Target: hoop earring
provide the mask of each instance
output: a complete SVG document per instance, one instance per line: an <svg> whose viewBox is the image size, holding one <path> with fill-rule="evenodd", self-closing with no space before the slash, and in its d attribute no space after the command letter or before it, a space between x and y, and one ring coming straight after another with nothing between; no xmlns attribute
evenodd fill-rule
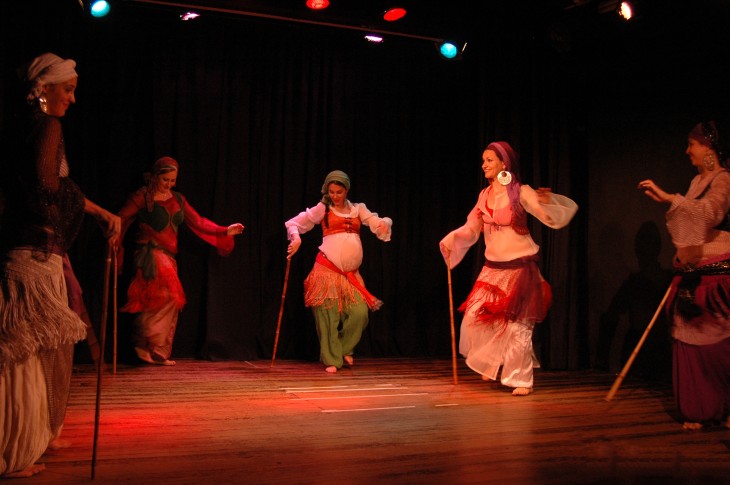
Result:
<svg viewBox="0 0 730 485"><path fill-rule="evenodd" d="M715 163L714 156L710 153L706 153L703 158L703 164L705 168L709 171L713 171L714 169Z"/></svg>
<svg viewBox="0 0 730 485"><path fill-rule="evenodd" d="M38 97L39 105L40 109L46 114L48 114L48 111L47 100L45 96L46 95L42 95Z"/></svg>
<svg viewBox="0 0 730 485"><path fill-rule="evenodd" d="M501 185L505 186L510 184L512 180L512 175L509 171L503 170L497 176L497 180Z"/></svg>

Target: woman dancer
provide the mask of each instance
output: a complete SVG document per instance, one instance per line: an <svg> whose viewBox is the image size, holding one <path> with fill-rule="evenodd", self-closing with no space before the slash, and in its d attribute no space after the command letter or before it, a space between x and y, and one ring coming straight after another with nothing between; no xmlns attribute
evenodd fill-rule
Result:
<svg viewBox="0 0 730 485"><path fill-rule="evenodd" d="M335 373L344 364L354 365L354 351L369 320L368 309L376 311L384 304L368 292L358 269L362 262L363 254L359 228L364 224L382 241L390 241L393 221L387 217L381 218L362 203L353 203L346 199L351 185L347 174L337 169L327 175L321 190L323 197L317 205L302 212L285 223L289 238L288 255L289 259L297 252L301 244L300 234L309 231L317 225L322 226L323 240L313 268L305 281L305 305L312 308L320 344L320 359L325 366L326 372Z"/></svg>
<svg viewBox="0 0 730 485"><path fill-rule="evenodd" d="M220 226L199 215L181 193L171 190L176 184L179 166L177 161L170 157L162 157L155 162L146 177L147 184L136 191L127 201L119 213L122 220L122 235L126 232L135 219L139 219L139 230L135 240L136 244L135 258L136 274L128 289L128 301L119 311L139 314L135 318L134 346L137 355L143 362L162 365L176 365L170 358L179 312L187 301L177 273L178 229L183 222L201 239L217 248L219 254L223 256L230 254L234 246L234 235L243 233L244 227L241 223L234 223L226 227ZM117 258L120 265L122 258Z"/></svg>
<svg viewBox="0 0 730 485"><path fill-rule="evenodd" d="M440 249L447 264L452 268L457 265L483 232L485 244L485 264L468 298L459 310L465 312L460 331L460 353L465 356L467 365L486 380L496 380L501 365L501 384L514 388L512 395L521 396L530 394L533 389L533 368L540 366L531 346L534 325L543 320L551 304L550 285L543 279L537 264L539 247L531 238L527 225L527 213L531 214L547 226L556 229L566 226L577 210L577 205L568 198L554 194L548 189L535 190L528 186L520 184L517 178L518 166L517 154L507 142L498 141L489 144L482 154L482 169L489 184L480 194L477 202L463 226L449 233L440 243Z"/></svg>

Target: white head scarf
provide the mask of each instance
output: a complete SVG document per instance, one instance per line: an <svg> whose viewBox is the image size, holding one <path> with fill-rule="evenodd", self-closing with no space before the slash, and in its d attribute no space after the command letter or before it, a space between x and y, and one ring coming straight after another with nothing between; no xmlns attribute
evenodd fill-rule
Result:
<svg viewBox="0 0 730 485"><path fill-rule="evenodd" d="M26 98L30 101L40 96L43 85L63 82L78 76L75 70L76 62L71 59L63 59L52 53L44 53L34 59L28 64L19 70L20 74L24 81L28 82L30 86Z"/></svg>

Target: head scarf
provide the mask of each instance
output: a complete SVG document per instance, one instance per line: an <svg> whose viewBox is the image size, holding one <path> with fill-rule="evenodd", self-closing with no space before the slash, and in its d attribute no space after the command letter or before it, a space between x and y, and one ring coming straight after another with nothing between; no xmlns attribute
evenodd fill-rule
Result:
<svg viewBox="0 0 730 485"><path fill-rule="evenodd" d="M179 166L178 162L174 159L168 156L164 156L155 161L151 169L151 174L154 176L169 172L178 170Z"/></svg>
<svg viewBox="0 0 730 485"><path fill-rule="evenodd" d="M40 96L43 85L62 83L78 76L75 70L76 62L71 59L64 59L52 53L44 53L34 59L29 63L18 70L20 78L29 85L26 98L29 102Z"/></svg>
<svg viewBox="0 0 730 485"><path fill-rule="evenodd" d="M494 151L498 157L505 165L505 170L510 172L517 171L518 157L513 148L506 141L498 141L490 143L487 147L487 149Z"/></svg>
<svg viewBox="0 0 730 485"><path fill-rule="evenodd" d="M348 192L350 189L350 180L348 175L344 172L339 170L331 171L326 177L321 190L322 195L323 193L322 202L329 206L332 202L328 194L328 188L329 184L333 182L337 182L343 185Z"/></svg>
<svg viewBox="0 0 730 485"><path fill-rule="evenodd" d="M179 163L174 159L168 156L163 156L154 162L149 172L145 172L144 176L146 183L146 188L143 188L144 192L146 205L149 212L153 210L154 203L153 199L157 181L157 176L163 174L179 170Z"/></svg>
<svg viewBox="0 0 730 485"><path fill-rule="evenodd" d="M720 141L719 134L715 121L699 122L689 133L688 138L692 139L698 142L698 143L711 149L715 152L721 165L725 167L727 166L727 160L725 160L725 151L722 146Z"/></svg>
<svg viewBox="0 0 730 485"><path fill-rule="evenodd" d="M519 166L519 158L517 153L507 141L496 141L490 143L486 149L494 151L497 156L505 165L505 170L512 174L512 181L506 186L508 197L510 201L512 209L512 226L515 231L524 235L527 231L526 216L525 211L520 202L520 185L518 176Z"/></svg>

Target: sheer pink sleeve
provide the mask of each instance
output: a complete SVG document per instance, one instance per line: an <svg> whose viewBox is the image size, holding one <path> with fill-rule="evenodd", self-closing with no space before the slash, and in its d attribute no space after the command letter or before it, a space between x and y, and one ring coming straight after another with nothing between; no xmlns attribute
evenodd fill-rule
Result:
<svg viewBox="0 0 730 485"><path fill-rule="evenodd" d="M231 253L234 247L234 236L227 236L227 227L221 226L199 215L191 205L183 198L183 207L185 222L192 231L200 238L206 242L216 247L217 251L221 256L225 256Z"/></svg>

